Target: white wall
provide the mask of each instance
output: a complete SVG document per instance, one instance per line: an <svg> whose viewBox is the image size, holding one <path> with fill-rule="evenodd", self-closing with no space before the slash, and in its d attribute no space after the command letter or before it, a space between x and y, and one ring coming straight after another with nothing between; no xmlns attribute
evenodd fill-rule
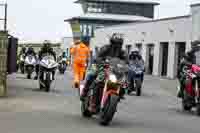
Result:
<svg viewBox="0 0 200 133"><path fill-rule="evenodd" d="M176 42L186 42L191 39L191 25L191 21L190 17L182 17L178 18L162 20L155 20L150 22L146 22L140 23L115 26L109 28L105 28L96 30L94 39L92 39L92 45L102 45L107 44L109 39L108 35L110 35L115 32L118 32L124 34L125 40L125 44L129 44L142 43L148 44L156 42L168 42L172 40ZM173 30L175 32L169 32ZM142 39L143 40L145 41L143 43Z"/></svg>
<svg viewBox="0 0 200 133"><path fill-rule="evenodd" d="M73 42L73 38L71 37L65 37L62 39L62 43L61 48L66 50L66 49L70 47Z"/></svg>
<svg viewBox="0 0 200 133"><path fill-rule="evenodd" d="M193 41L196 40L200 39L200 4L195 5L191 6L192 20L192 37Z"/></svg>

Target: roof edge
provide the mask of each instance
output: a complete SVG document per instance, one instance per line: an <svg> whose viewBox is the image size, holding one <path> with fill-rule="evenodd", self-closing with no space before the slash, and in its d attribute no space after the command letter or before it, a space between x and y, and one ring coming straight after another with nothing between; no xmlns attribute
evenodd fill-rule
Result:
<svg viewBox="0 0 200 133"><path fill-rule="evenodd" d="M147 23L156 22L170 20L176 19L187 18L191 17L191 15L183 15L185 16L180 16L172 17L164 18L151 20L143 21L133 23L129 23L116 25L111 26L107 27L104 27L104 29L117 27L118 26L124 26L133 24L137 25L135 24L143 24Z"/></svg>
<svg viewBox="0 0 200 133"><path fill-rule="evenodd" d="M196 6L200 6L200 3L196 3L189 5L192 7Z"/></svg>
<svg viewBox="0 0 200 133"><path fill-rule="evenodd" d="M143 3L155 5L160 5L160 3L158 2L150 2L146 1L148 2L143 1L139 2L141 1L136 2L136 1L131 2L126 1L122 2L124 1L119 2L121 1L117 1L119 3L134 3L135 2L137 4L138 3L145 4ZM87 0L85 1L92 2L102 2L111 3L116 2L114 0L112 1L102 1L104 0L100 1ZM81 3L82 0L77 0L73 3Z"/></svg>

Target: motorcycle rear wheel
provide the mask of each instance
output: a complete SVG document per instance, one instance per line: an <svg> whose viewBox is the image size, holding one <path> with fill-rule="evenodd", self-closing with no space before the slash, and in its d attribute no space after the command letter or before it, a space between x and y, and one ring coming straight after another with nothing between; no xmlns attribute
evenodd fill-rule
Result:
<svg viewBox="0 0 200 133"><path fill-rule="evenodd" d="M105 126L109 125L113 118L117 108L117 105L119 101L119 96L115 95L111 95L107 101L104 109L103 110L100 114L100 124Z"/></svg>
<svg viewBox="0 0 200 133"><path fill-rule="evenodd" d="M136 80L136 96L141 96L141 91L142 81L140 80Z"/></svg>

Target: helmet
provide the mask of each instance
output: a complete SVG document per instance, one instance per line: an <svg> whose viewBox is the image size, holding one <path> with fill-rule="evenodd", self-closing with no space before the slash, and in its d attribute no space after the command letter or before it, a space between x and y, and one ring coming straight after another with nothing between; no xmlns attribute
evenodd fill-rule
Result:
<svg viewBox="0 0 200 133"><path fill-rule="evenodd" d="M80 44L81 41L79 40L75 40L74 43L76 45Z"/></svg>
<svg viewBox="0 0 200 133"><path fill-rule="evenodd" d="M198 47L200 47L200 40L194 40L196 41L192 42L192 49Z"/></svg>
<svg viewBox="0 0 200 133"><path fill-rule="evenodd" d="M133 48L131 52L132 55L139 55L139 51L138 48Z"/></svg>
<svg viewBox="0 0 200 133"><path fill-rule="evenodd" d="M33 47L31 46L29 46L28 50L33 50Z"/></svg>
<svg viewBox="0 0 200 133"><path fill-rule="evenodd" d="M44 44L44 48L45 48L49 49L50 47L50 43L51 45L50 41L46 40L45 40L43 44Z"/></svg>
<svg viewBox="0 0 200 133"><path fill-rule="evenodd" d="M84 36L84 38L83 36L81 40L84 44L89 45L90 39L88 36Z"/></svg>
<svg viewBox="0 0 200 133"><path fill-rule="evenodd" d="M114 33L110 39L110 44L113 45L121 45L122 47L123 43L124 39L123 40L122 34Z"/></svg>

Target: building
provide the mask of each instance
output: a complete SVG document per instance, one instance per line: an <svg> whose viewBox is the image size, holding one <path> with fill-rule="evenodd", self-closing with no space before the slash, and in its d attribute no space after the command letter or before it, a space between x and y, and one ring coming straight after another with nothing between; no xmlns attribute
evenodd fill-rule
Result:
<svg viewBox="0 0 200 133"><path fill-rule="evenodd" d="M61 49L63 49L63 51L66 51L66 54L68 58L70 55L70 48L73 43L73 37L64 37L63 39L62 37Z"/></svg>
<svg viewBox="0 0 200 133"><path fill-rule="evenodd" d="M84 14L79 16L64 20L66 21L64 22L69 22L71 25L73 33L73 37L76 38L81 38L82 36L86 36L91 38L95 36L94 31L99 28L111 26L120 24L138 22L152 20L154 17L154 7L160 3L145 0L139 1L141 0L77 0L75 3L81 4L84 12Z"/></svg>
<svg viewBox="0 0 200 133"><path fill-rule="evenodd" d="M109 38L107 36L115 32L119 33L124 34L126 49L128 53L131 49L131 47L137 47L139 48L144 59L146 63L146 67L147 73L157 76L162 76L170 78L175 78L177 74L177 67L183 54L191 48L191 42L195 40L200 39L200 4L191 4L191 14L185 16L181 16L170 18L161 19L139 22L128 24L124 24L97 29L95 32L95 37L91 41L92 47L99 47L109 42Z"/></svg>

